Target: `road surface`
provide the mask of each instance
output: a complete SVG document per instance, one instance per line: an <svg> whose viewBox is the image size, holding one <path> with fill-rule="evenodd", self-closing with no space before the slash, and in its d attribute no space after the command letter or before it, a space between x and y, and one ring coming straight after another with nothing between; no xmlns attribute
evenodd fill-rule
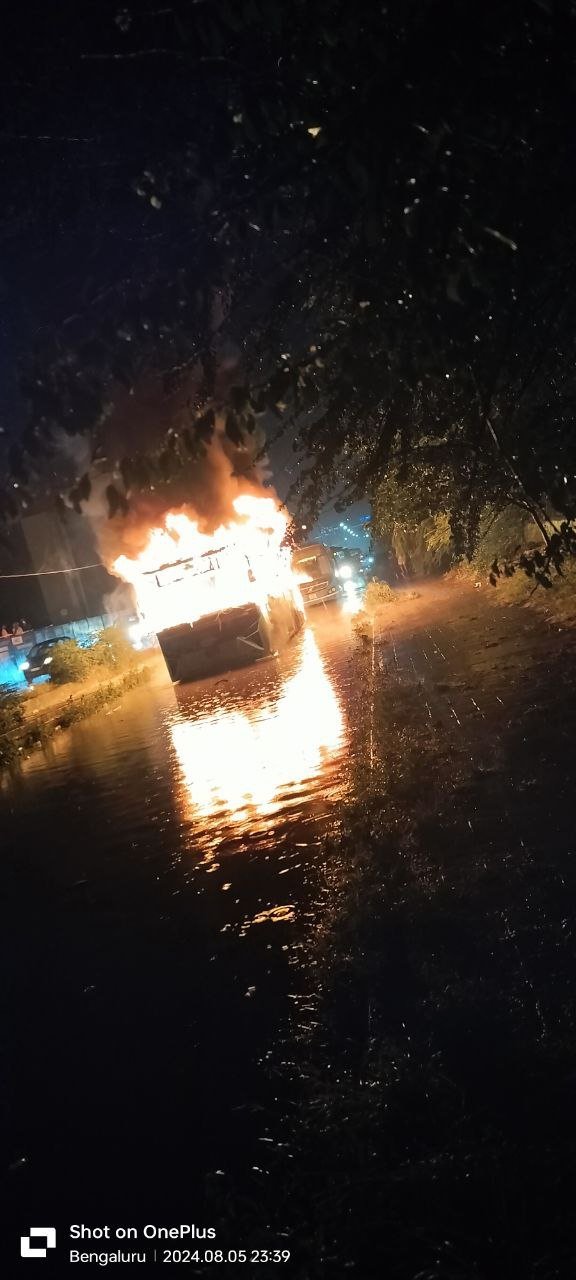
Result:
<svg viewBox="0 0 576 1280"><path fill-rule="evenodd" d="M215 1181L224 1178L237 1188L257 1170L264 1176L273 1114L292 1101L282 1048L295 1006L310 986L305 939L322 912L323 833L334 823L348 791L355 723L365 692L355 684L354 640L349 617L330 610L313 613L309 627L282 658L221 679L175 689L162 679L129 695L108 713L85 722L24 763L20 775L3 781L0 829L9 901L8 953L11 977L2 1027L10 1050L7 1088L9 1183L19 1221L201 1221ZM376 680L417 685L421 717L441 727L443 741L474 777L502 774L498 812L484 812L462 792L457 803L471 849L509 841L510 857L531 840L552 840L560 858L568 834L567 775L557 768L563 741L572 742L573 720L561 722L564 637L520 609L502 609L487 593L437 587L389 608L376 632ZM531 710L550 686L554 662L554 723L539 726L536 748ZM505 795L522 786L522 808L510 816Z"/></svg>
<svg viewBox="0 0 576 1280"><path fill-rule="evenodd" d="M25 1221L123 1220L131 1213L150 1222L200 1212L209 1178L253 1168L262 1158L267 1106L278 1092L266 1061L299 986L299 948L313 897L321 837L347 788L351 621L335 607L316 610L307 629L281 658L219 678L174 689L161 668L153 684L130 694L109 711L84 722L26 761L17 777L3 780L0 831L9 896L8 949L11 977L3 1030L11 1047L8 1081L10 1187Z"/></svg>

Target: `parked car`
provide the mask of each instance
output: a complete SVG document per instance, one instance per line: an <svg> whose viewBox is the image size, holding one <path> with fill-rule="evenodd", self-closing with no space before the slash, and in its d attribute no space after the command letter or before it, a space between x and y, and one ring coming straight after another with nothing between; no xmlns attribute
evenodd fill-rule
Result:
<svg viewBox="0 0 576 1280"><path fill-rule="evenodd" d="M20 666L28 683L32 684L39 676L50 676L49 668L52 661L52 652L55 646L65 640L72 639L68 636L61 636L42 641L33 646L28 653L27 658Z"/></svg>

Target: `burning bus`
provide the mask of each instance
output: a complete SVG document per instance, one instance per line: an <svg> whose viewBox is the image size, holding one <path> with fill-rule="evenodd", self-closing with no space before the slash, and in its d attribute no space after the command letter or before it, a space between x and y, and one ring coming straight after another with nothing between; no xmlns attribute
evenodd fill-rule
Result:
<svg viewBox="0 0 576 1280"><path fill-rule="evenodd" d="M122 554L114 561L113 571L134 588L143 625L156 634L172 681L193 680L269 657L278 652L304 625L304 608L296 577L292 570L289 548L283 544L288 520L272 498L245 494L233 499L233 519L208 534L183 510L166 513L161 525L149 531L144 549L134 559Z"/></svg>

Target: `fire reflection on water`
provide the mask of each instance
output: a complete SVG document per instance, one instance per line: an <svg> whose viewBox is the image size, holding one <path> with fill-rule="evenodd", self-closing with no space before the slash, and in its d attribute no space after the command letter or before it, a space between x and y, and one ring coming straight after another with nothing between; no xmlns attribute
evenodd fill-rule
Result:
<svg viewBox="0 0 576 1280"><path fill-rule="evenodd" d="M283 809L297 808L304 794L308 802L322 780L321 795L323 802L342 792L342 782L325 776L344 745L345 727L341 705L323 663L312 631L305 631L297 671L286 678L277 695L240 708L220 706L217 711L193 720L180 720L172 724L170 730L184 788L185 817L196 829L203 847L213 847L222 838L235 838L265 830Z"/></svg>

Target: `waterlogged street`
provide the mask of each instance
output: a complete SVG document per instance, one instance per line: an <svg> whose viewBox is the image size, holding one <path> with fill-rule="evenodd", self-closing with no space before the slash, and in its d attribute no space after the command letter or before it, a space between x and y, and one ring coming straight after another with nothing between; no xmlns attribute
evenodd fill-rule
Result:
<svg viewBox="0 0 576 1280"><path fill-rule="evenodd" d="M9 902L7 949L10 977L3 1022L11 1052L6 1097L9 1185L17 1222L218 1222L230 1247L271 1244L267 1223L303 1253L290 1272L325 1279L361 1262L363 1275L418 1273L457 1247L480 1275L509 1276L517 1252L527 1263L544 1256L560 1192L541 1193L540 1166L553 1140L551 1186L573 1184L574 1142L566 1123L571 1085L574 947L568 906L574 891L571 750L574 730L573 633L517 607L504 608L486 591L431 584L397 595L363 644L339 608L314 610L306 630L279 659L202 683L171 687L158 664L152 684L58 738L3 780L0 830ZM326 841L358 786L367 794L338 842ZM372 1236L384 1202L395 1205L386 1240ZM537 1201L544 1215L541 1235L527 1228L524 1208ZM463 1169L468 1180L456 1225L450 1204ZM515 1203L501 1210L508 1177L518 1191Z"/></svg>
<svg viewBox="0 0 576 1280"><path fill-rule="evenodd" d="M128 1211L162 1216L201 1211L210 1179L242 1175L261 1165L267 1146L267 1108L282 1087L269 1063L276 1038L285 1026L301 984L299 957L303 933L318 908L316 867L321 839L347 789L351 634L349 617L333 607L314 611L310 625L280 658L202 683L171 687L160 659L152 683L39 751L3 784L1 838L10 899L8 952L12 977L5 1016L14 1050L8 1079L10 1188L26 1217L69 1221L98 1211L123 1219Z"/></svg>

